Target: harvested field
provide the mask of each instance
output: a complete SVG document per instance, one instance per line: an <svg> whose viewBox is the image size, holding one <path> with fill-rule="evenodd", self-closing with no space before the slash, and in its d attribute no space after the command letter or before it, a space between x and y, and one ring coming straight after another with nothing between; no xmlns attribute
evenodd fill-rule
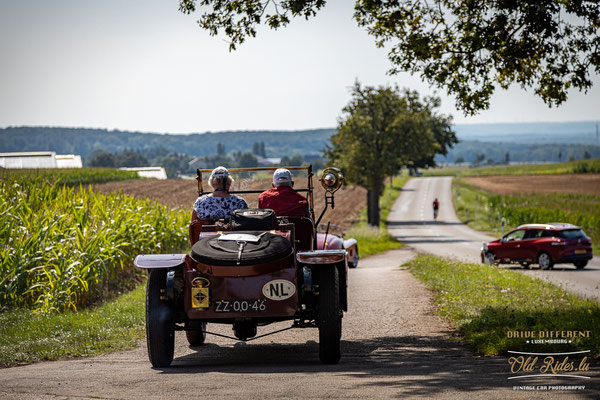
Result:
<svg viewBox="0 0 600 400"><path fill-rule="evenodd" d="M600 174L566 174L562 175L509 175L466 177L461 179L480 188L486 190L503 195L510 194L541 193L560 193L573 194L600 195Z"/></svg>
<svg viewBox="0 0 600 400"><path fill-rule="evenodd" d="M94 185L94 189L104 193L109 192L121 191L139 198L147 198L155 200L172 208L179 208L191 211L191 207L197 197L197 188L195 180L171 179L167 180L141 180L118 182ZM360 187L352 186L345 186L335 194L335 209L327 212L323 218L323 222L331 221L333 223L341 225L344 229L348 229L358 221L360 210L366 206L366 190ZM234 182L234 190L258 190L270 188L270 180L264 179L259 180L239 179ZM317 219L324 205L324 191L317 179L313 179L314 189L315 212ZM251 208L256 207L258 198L257 194L242 195ZM306 181L298 178L297 187L304 187Z"/></svg>

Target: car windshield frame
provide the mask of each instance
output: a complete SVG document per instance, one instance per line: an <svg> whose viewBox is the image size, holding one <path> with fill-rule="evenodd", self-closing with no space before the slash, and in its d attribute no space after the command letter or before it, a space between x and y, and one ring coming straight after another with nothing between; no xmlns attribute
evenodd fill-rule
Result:
<svg viewBox="0 0 600 400"><path fill-rule="evenodd" d="M307 166L291 166L269 167L228 168L229 173L238 172L249 172L270 171L274 171L281 168L287 169L291 171L293 170L306 171L307 183L305 187L294 187L294 191L299 192L306 193L306 197L309 207L309 212L314 222L315 220L313 188L314 190L312 179L313 177L312 164ZM198 197L210 192L205 192L203 186L203 179L202 174L212 173L213 169L197 169L197 177L196 177L198 189ZM262 190L230 190L229 194L258 194L262 193L266 190L270 189L270 187Z"/></svg>

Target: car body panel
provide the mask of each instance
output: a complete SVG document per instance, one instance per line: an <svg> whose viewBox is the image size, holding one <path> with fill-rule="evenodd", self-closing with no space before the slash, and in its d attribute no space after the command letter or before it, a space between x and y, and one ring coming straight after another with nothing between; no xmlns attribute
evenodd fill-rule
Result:
<svg viewBox="0 0 600 400"><path fill-rule="evenodd" d="M554 263L571 263L589 260L593 258L591 239L585 235L581 229L575 225L559 223L552 223L548 224L532 224L522 225L512 230L502 237L491 242L484 244L481 255L483 261L487 252L492 252L497 263L536 263L540 254L547 253ZM524 231L524 235L520 235L520 231Z"/></svg>

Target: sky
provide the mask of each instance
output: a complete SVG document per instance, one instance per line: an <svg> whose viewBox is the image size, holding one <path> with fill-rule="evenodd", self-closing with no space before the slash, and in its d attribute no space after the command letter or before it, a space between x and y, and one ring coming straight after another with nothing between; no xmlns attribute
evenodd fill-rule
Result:
<svg viewBox="0 0 600 400"><path fill-rule="evenodd" d="M275 31L262 27L255 38L250 38L234 52L229 52L225 37L212 37L197 25L198 14L186 15L178 12L178 0L26 0L0 0L0 127L17 126L54 126L83 127L166 133L189 133L231 130L296 130L335 127L344 106L350 99L350 88L357 79L364 85L397 85L419 91L423 95L436 94L442 98L441 112L453 115L455 123L537 122L600 120L600 77L594 75L595 86L586 94L573 90L565 106L549 108L530 92L513 87L507 91L498 89L492 100L490 109L468 118L455 108L453 98L406 73L392 76L385 74L390 67L385 50L376 47L374 41L352 18L354 1L331 0L316 17L307 21L297 18L286 28Z"/></svg>

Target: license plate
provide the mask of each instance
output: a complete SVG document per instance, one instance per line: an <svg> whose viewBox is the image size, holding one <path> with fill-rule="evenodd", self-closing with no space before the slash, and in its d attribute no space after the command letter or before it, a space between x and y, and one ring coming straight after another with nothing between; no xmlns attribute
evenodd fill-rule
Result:
<svg viewBox="0 0 600 400"><path fill-rule="evenodd" d="M586 250L584 249L577 249L576 251L575 249L575 254L585 254L586 252Z"/></svg>
<svg viewBox="0 0 600 400"><path fill-rule="evenodd" d="M262 312L266 311L266 301L263 299L252 299L248 300L215 300L214 312L221 313L246 312Z"/></svg>

